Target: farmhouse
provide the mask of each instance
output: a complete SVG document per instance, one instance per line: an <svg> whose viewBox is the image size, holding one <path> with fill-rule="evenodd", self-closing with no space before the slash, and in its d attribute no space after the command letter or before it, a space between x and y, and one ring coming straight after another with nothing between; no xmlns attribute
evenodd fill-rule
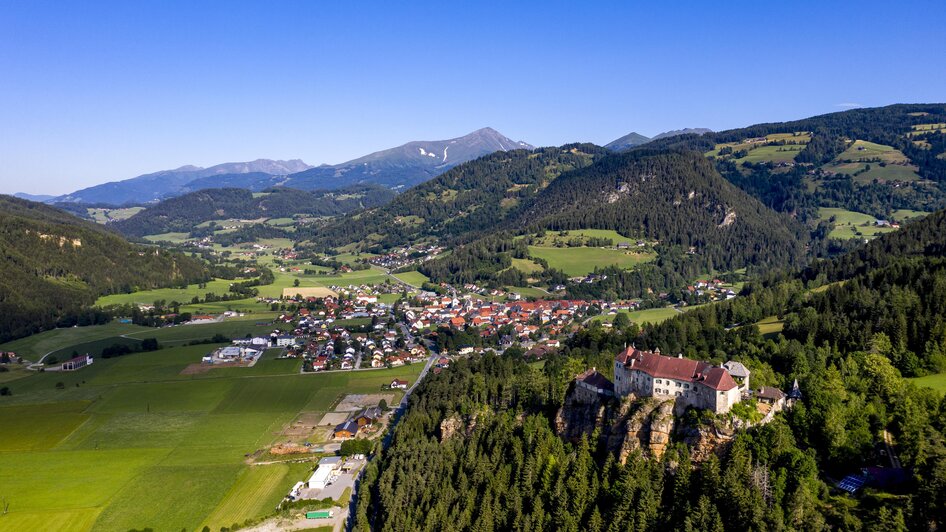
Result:
<svg viewBox="0 0 946 532"><path fill-rule="evenodd" d="M659 354L659 350L655 352L643 351L630 347L619 353L615 360L615 393L622 397L632 393L641 396L673 399L679 404L713 411L715 413L724 413L741 400L741 390L728 371L722 367L717 367L705 362L678 357L668 357Z"/></svg>
<svg viewBox="0 0 946 532"><path fill-rule="evenodd" d="M336 426L333 433L333 438L338 439L350 439L355 437L360 427L354 420L348 420Z"/></svg>
<svg viewBox="0 0 946 532"><path fill-rule="evenodd" d="M409 383L405 380L398 379L394 379L391 383L390 388L395 389L403 389L401 390L407 389Z"/></svg>

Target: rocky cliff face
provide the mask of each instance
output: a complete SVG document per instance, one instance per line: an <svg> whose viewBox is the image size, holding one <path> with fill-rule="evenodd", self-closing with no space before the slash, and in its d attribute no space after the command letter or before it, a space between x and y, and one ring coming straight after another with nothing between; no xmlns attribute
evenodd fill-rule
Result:
<svg viewBox="0 0 946 532"><path fill-rule="evenodd" d="M684 442L691 450L691 459L697 462L705 460L712 454L722 452L733 437L733 429L721 420L695 425L690 424L674 414L675 404L673 400L660 400L653 398L638 398L632 395L619 400L611 398L602 399L592 402L580 400L571 392L555 418L555 428L559 436L570 441L577 441L583 436L590 437L597 432L599 440L611 452L615 453L621 463L625 463L629 455L637 451L648 457L659 460L672 442Z"/></svg>

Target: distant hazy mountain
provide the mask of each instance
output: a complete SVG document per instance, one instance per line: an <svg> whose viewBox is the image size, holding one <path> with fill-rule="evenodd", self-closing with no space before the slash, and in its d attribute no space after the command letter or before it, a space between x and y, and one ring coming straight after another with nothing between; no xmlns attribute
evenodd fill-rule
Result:
<svg viewBox="0 0 946 532"><path fill-rule="evenodd" d="M452 167L494 152L521 149L533 150L533 146L524 142L511 140L493 129L487 127L458 138L435 141L415 141L393 148L373 153L357 159L333 166L324 165L289 176L284 186L301 189L332 189L357 184L369 183L387 186L392 188L409 187L421 183L441 174Z"/></svg>
<svg viewBox="0 0 946 532"><path fill-rule="evenodd" d="M284 161L260 160L244 163L226 163L207 168L191 166L148 174L122 181L102 184L52 199L57 202L100 203L118 205L129 203L147 203L209 188L244 188L257 192L277 185L305 190L329 190L362 184L376 184L395 189L407 188L428 180L457 165L497 151L535 148L525 142L514 141L490 128L484 128L454 139L434 141L414 141L401 146L373 153L341 164L312 167L299 160Z"/></svg>
<svg viewBox="0 0 946 532"><path fill-rule="evenodd" d="M605 145L604 147L613 151L620 151L649 142L651 139L636 132L632 132Z"/></svg>
<svg viewBox="0 0 946 532"><path fill-rule="evenodd" d="M683 128L685 129L674 130L661 133L650 139L652 141L664 138L687 134L694 134L703 135L707 133L712 133L713 130L706 128Z"/></svg>
<svg viewBox="0 0 946 532"><path fill-rule="evenodd" d="M675 130L664 132L657 135L652 138L649 138L636 132L632 132L613 141L605 145L605 148L615 151L623 151L660 139L686 134L697 134L702 135L708 133L712 133L712 129L702 128L684 128L686 129Z"/></svg>
<svg viewBox="0 0 946 532"><path fill-rule="evenodd" d="M23 193L21 192L13 194L14 197L31 201L38 202L47 202L55 198L57 196L48 195Z"/></svg>
<svg viewBox="0 0 946 532"><path fill-rule="evenodd" d="M264 159L248 162L226 163L206 168L188 165L172 170L161 171L132 178L127 180L102 184L77 191L73 193L55 198L56 202L103 203L117 205L128 203L145 203L188 192L183 188L189 183L198 179L216 176L222 179L227 175L257 173L267 176L272 175L285 175L305 170L312 167L300 160L281 161Z"/></svg>

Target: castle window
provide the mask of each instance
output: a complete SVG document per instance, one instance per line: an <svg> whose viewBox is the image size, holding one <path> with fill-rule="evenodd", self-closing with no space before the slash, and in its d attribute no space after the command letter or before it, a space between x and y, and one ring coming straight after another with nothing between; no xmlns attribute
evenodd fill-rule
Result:
<svg viewBox="0 0 946 532"><path fill-rule="evenodd" d="M675 383L676 387L681 387L681 383L679 382L677 382Z"/></svg>
<svg viewBox="0 0 946 532"><path fill-rule="evenodd" d="M656 378L655 383L660 384L662 383L661 379L657 379Z"/></svg>

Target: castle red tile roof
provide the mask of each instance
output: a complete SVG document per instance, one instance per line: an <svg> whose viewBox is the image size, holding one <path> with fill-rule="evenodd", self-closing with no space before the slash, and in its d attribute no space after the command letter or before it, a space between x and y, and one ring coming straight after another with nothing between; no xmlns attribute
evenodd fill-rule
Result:
<svg viewBox="0 0 946 532"><path fill-rule="evenodd" d="M719 391L726 391L737 387L736 383L725 369L713 366L705 362L678 357L667 357L654 352L638 350L634 347L629 347L617 355L616 360L627 367L640 370L654 378L663 378L700 383Z"/></svg>

